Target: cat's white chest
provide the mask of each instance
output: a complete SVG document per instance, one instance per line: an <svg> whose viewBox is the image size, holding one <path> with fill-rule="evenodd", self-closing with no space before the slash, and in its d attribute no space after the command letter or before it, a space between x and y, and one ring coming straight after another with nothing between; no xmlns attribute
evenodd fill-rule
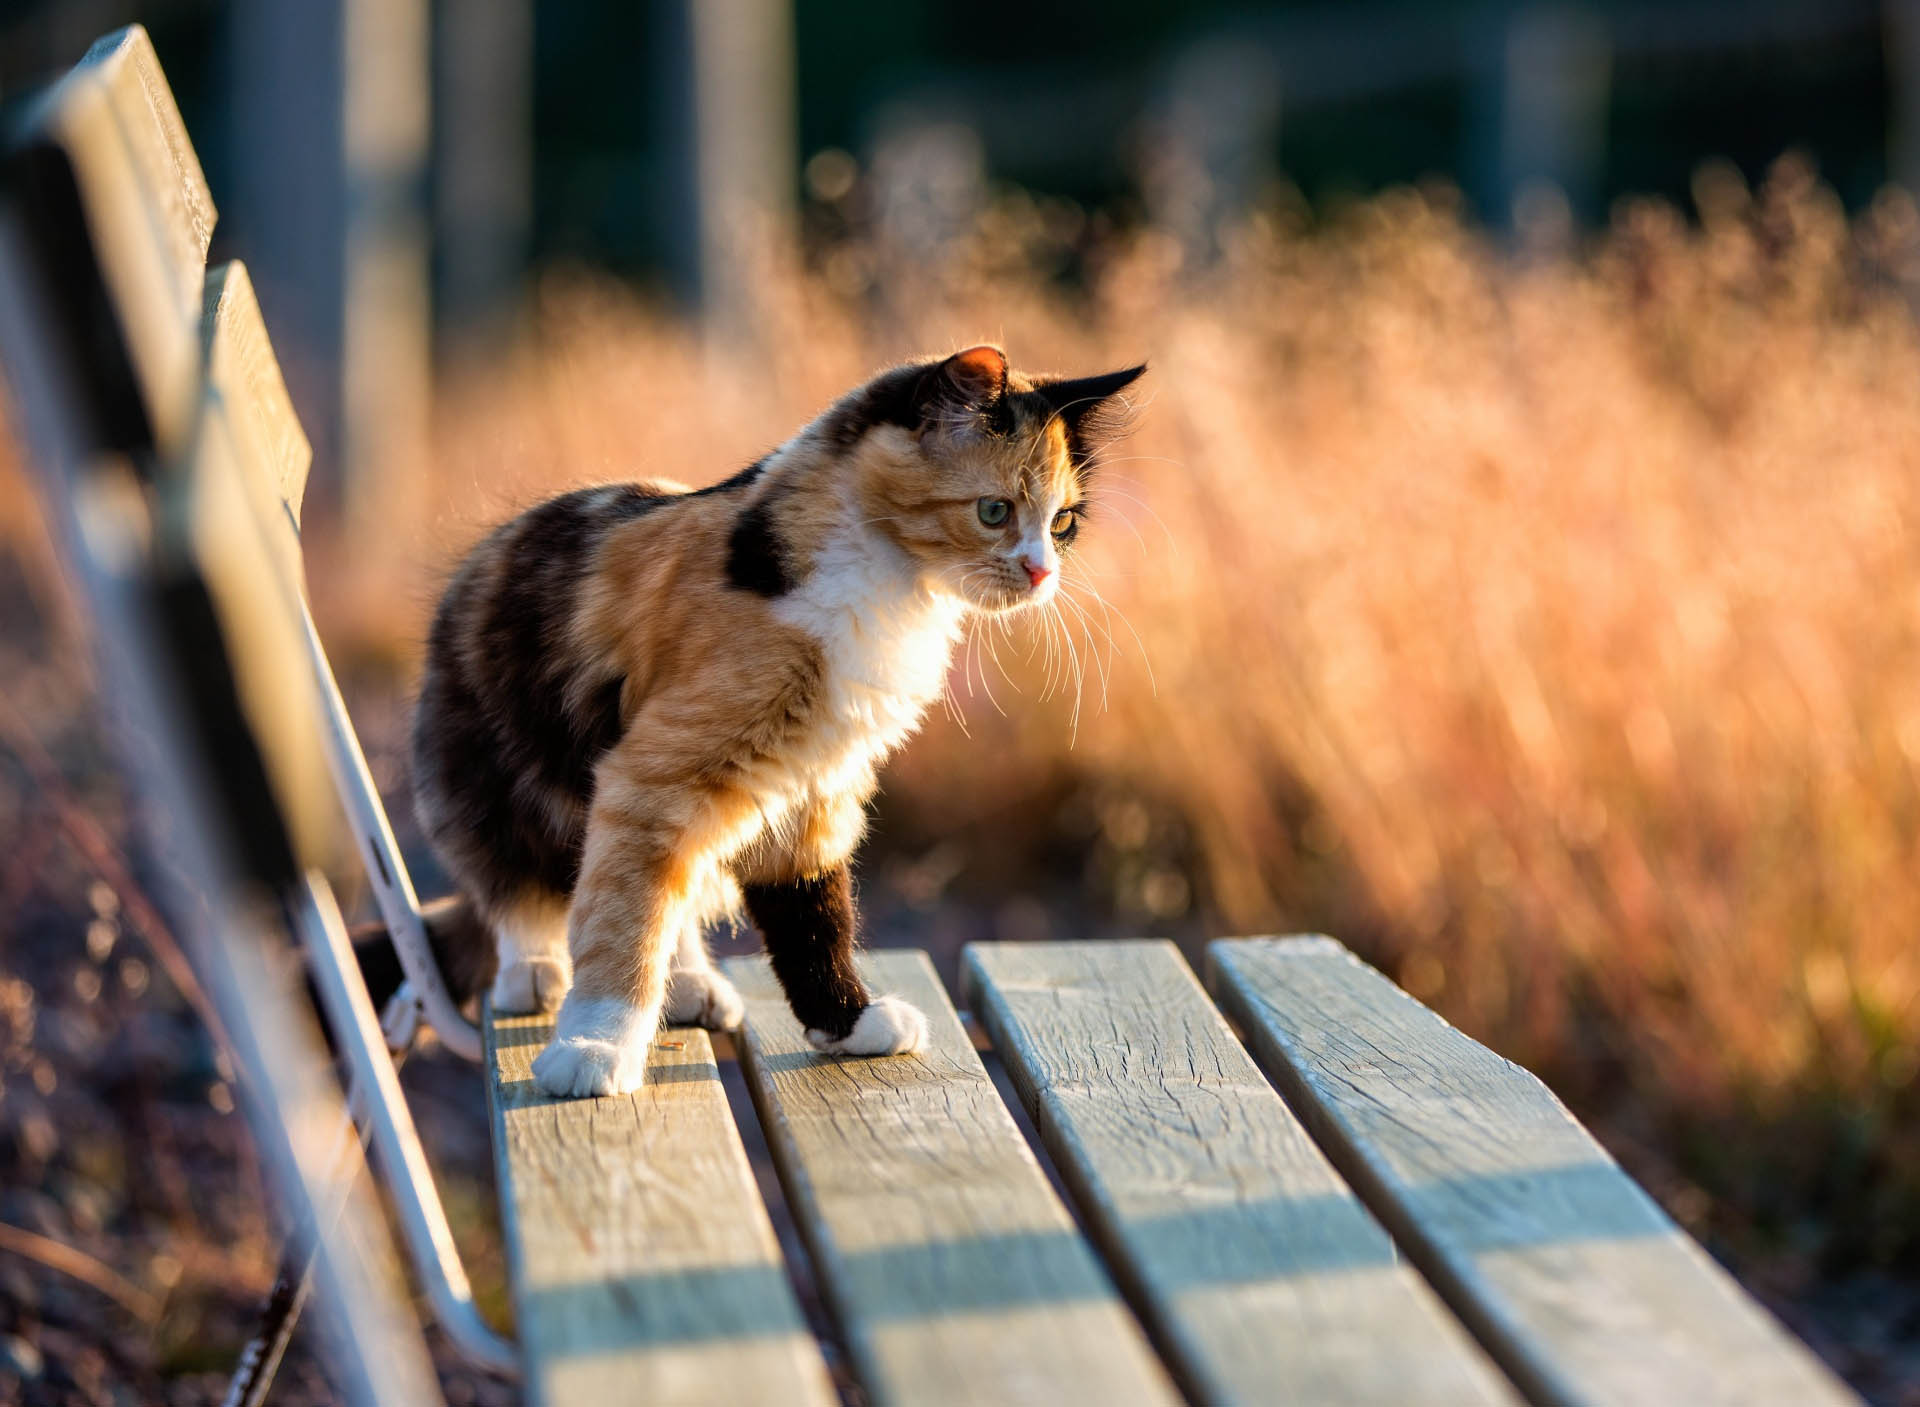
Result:
<svg viewBox="0 0 1920 1407"><path fill-rule="evenodd" d="M811 712L812 765L827 772L870 767L905 740L941 692L964 609L958 601L911 588L900 579L900 566L878 554L847 551L824 554L805 583L776 605L776 613L817 640L824 663L821 695Z"/></svg>

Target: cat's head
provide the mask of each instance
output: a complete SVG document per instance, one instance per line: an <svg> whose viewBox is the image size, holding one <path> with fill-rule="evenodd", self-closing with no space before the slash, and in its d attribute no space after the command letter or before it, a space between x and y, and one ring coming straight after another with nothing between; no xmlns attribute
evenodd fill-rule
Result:
<svg viewBox="0 0 1920 1407"><path fill-rule="evenodd" d="M1000 348L984 345L884 373L845 401L829 424L858 479L859 506L867 521L913 559L928 583L986 611L1005 611L1048 602L1058 588L1062 566L1086 515L1098 452L1122 424L1129 406L1122 394L1145 370L1145 365L1087 378L1030 377L1011 370Z"/></svg>

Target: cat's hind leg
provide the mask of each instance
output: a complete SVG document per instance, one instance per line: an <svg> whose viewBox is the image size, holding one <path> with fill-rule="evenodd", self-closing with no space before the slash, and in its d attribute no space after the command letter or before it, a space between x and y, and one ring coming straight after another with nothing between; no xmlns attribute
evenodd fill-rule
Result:
<svg viewBox="0 0 1920 1407"><path fill-rule="evenodd" d="M488 916L495 938L499 965L488 996L493 1010L504 1015L551 1012L561 1004L571 981L571 965L567 945L567 900L562 896L530 890L509 904L493 906Z"/></svg>
<svg viewBox="0 0 1920 1407"><path fill-rule="evenodd" d="M713 967L705 938L710 924L732 916L740 904L737 888L725 876L715 876L691 918L682 926L672 962L664 1014L669 1024L698 1026L717 1031L735 1030L744 1019L744 1003L733 983Z"/></svg>

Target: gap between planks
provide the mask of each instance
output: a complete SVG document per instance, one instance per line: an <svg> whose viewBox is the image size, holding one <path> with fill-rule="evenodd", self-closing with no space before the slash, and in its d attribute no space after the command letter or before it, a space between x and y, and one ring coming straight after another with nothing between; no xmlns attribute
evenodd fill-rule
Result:
<svg viewBox="0 0 1920 1407"><path fill-rule="evenodd" d="M1510 1403L1517 1401L1506 1381L1411 1268L1401 1263L1387 1234L1361 1206L1231 1032L1174 946L1162 941L972 944L963 958L970 1004L980 1014L1092 1232L1189 1397L1201 1402Z"/></svg>

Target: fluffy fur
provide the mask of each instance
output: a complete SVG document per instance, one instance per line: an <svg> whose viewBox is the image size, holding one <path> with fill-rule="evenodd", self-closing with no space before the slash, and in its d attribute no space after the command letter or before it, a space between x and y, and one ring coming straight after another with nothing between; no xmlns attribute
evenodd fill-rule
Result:
<svg viewBox="0 0 1920 1407"><path fill-rule="evenodd" d="M416 801L425 830L498 947L491 999L503 1011L561 1007L553 1040L534 1065L540 1087L556 1095L614 1094L636 1086L660 1015L725 1027L740 1020L740 998L705 960L704 927L742 904L759 928L794 1012L822 1051L897 1054L924 1042L925 1018L897 998L871 999L852 965L856 921L848 869L882 760L908 737L943 688L951 650L969 611L1013 611L1048 601L1080 523L1103 412L1143 368L1082 380L1033 380L1010 371L998 348L982 347L894 369L850 394L764 460L724 483L693 493L666 482L588 487L538 505L487 537L458 569L434 621L413 739Z"/></svg>

